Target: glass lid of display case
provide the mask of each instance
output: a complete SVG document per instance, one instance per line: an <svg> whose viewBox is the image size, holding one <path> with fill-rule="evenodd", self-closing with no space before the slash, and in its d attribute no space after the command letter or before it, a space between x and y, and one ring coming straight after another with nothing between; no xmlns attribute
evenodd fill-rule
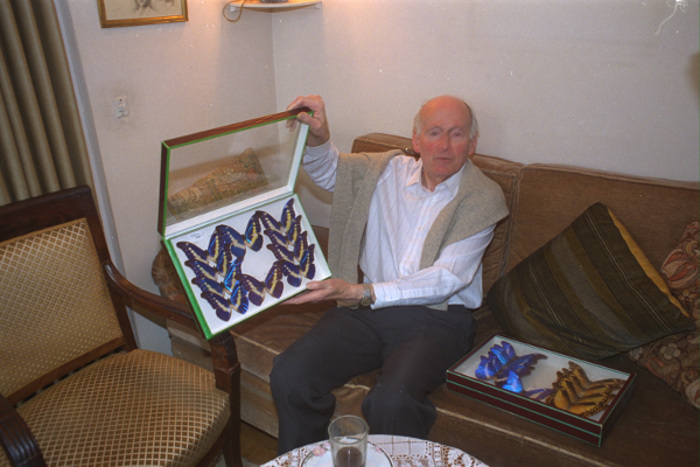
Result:
<svg viewBox="0 0 700 467"><path fill-rule="evenodd" d="M296 114L310 109L302 108L270 115L163 141L161 149L161 175L158 231L165 237L188 230L235 212L247 210L293 192L309 127L296 121Z"/></svg>

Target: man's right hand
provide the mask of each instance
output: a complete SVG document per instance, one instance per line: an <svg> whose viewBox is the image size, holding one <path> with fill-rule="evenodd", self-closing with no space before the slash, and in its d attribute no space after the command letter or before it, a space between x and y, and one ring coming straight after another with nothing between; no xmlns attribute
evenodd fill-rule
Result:
<svg viewBox="0 0 700 467"><path fill-rule="evenodd" d="M287 111L301 107L307 107L313 111L313 116L306 112L302 112L297 115L297 119L301 122L309 126L309 133L307 139L307 145L311 147L317 147L327 142L330 138L330 133L325 111L325 105L323 99L317 95L311 95L307 96L299 96L287 106Z"/></svg>

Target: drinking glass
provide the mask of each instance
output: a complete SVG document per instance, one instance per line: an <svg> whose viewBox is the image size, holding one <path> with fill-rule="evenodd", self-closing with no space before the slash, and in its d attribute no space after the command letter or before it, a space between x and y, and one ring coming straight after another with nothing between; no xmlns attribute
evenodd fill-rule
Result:
<svg viewBox="0 0 700 467"><path fill-rule="evenodd" d="M366 458L368 435L369 428L367 424L362 418L352 415L346 415L335 418L330 424L328 430L333 462L333 467L364 467Z"/></svg>

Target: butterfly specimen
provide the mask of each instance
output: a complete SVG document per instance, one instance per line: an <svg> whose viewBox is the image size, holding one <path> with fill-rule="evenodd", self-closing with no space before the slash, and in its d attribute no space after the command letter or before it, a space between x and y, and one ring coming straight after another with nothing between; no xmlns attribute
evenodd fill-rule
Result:
<svg viewBox="0 0 700 467"><path fill-rule="evenodd" d="M300 263L300 271L303 275L309 279L313 279L315 275L314 254L315 245L312 245L303 252L302 257Z"/></svg>
<svg viewBox="0 0 700 467"><path fill-rule="evenodd" d="M236 279L240 284L247 294L249 301L255 305L258 306L262 305L266 294L265 284L261 281L250 275L242 273L236 276Z"/></svg>
<svg viewBox="0 0 700 467"><path fill-rule="evenodd" d="M286 237L286 230L283 228L281 223L270 214L264 211L255 211L261 221L266 230L274 231L285 237ZM266 235L269 233L265 231Z"/></svg>
<svg viewBox="0 0 700 467"><path fill-rule="evenodd" d="M190 282L199 288L201 297L210 305L220 320L229 321L233 311L245 314L251 305L261 307L267 295L277 299L283 296L285 281L292 287L300 287L304 278L313 279L317 270L314 262L315 244L309 244L308 234L302 227L302 217L295 212L294 199L290 199L284 205L279 219L264 210L256 210L248 220L243 234L231 226L223 224L216 225L204 248L194 243L184 241L178 242L177 246L188 259L183 263L195 276ZM247 256L250 260L246 261L246 251L259 252L267 241L266 247L275 259L264 274L260 272L261 266L270 258L256 256L252 253ZM254 276L244 264L253 264L252 269L259 271Z"/></svg>
<svg viewBox="0 0 700 467"><path fill-rule="evenodd" d="M293 203L294 199L290 199L285 205L282 211L281 220L280 218L280 223L285 232L289 232L291 228L292 224L297 218L294 208Z"/></svg>
<svg viewBox="0 0 700 467"><path fill-rule="evenodd" d="M300 286L302 281L302 273L301 275L300 267L292 262L285 260L281 260L281 265L284 275L291 286L296 287Z"/></svg>
<svg viewBox="0 0 700 467"><path fill-rule="evenodd" d="M277 260L286 260L290 262L294 262L295 260L294 254L284 247L276 244L267 244L267 248L273 253Z"/></svg>
<svg viewBox="0 0 700 467"><path fill-rule="evenodd" d="M263 237L261 231L259 216L255 212L251 217L248 222L245 233L245 244L254 251L259 251L263 244Z"/></svg>
<svg viewBox="0 0 700 467"><path fill-rule="evenodd" d="M553 384L553 393L546 399L546 403L555 407L583 417L589 417L605 409L609 402L614 396L617 390L624 384L624 380L612 378L595 381L590 380L581 366L570 361L569 367L557 372L557 379Z"/></svg>
<svg viewBox="0 0 700 467"><path fill-rule="evenodd" d="M213 239L216 236L221 238L222 242L228 245L232 254L238 258L243 258L246 252L246 248L245 237L228 225L222 224L216 227L215 232L212 236Z"/></svg>
<svg viewBox="0 0 700 467"><path fill-rule="evenodd" d="M202 293L202 296L212 307L215 310L216 314L221 320L226 321L230 320L231 314L231 302L220 295L212 292L207 291Z"/></svg>
<svg viewBox="0 0 700 467"><path fill-rule="evenodd" d="M501 344L494 344L490 349L487 356L482 356L479 365L475 372L475 376L479 379L484 380L493 380L496 386L502 387L508 383L509 374L512 372L520 378L530 373L539 359L546 358L544 354L529 354L521 356L517 356L513 347L508 341L502 341Z"/></svg>
<svg viewBox="0 0 700 467"><path fill-rule="evenodd" d="M265 285L266 289L273 297L278 298L282 295L284 288L283 278L284 274L281 262L278 260L273 264L268 273L265 280Z"/></svg>
<svg viewBox="0 0 700 467"><path fill-rule="evenodd" d="M223 285L219 282L205 277L196 277L192 279L192 283L198 286L202 292L210 292L219 295L223 297L225 294L225 289Z"/></svg>
<svg viewBox="0 0 700 467"><path fill-rule="evenodd" d="M541 401L545 401L547 397L551 395L554 390L546 388L541 388L529 390L525 390L519 375L512 370L508 372L508 376L506 381L501 388L512 392L521 394L527 397Z"/></svg>
<svg viewBox="0 0 700 467"><path fill-rule="evenodd" d="M192 243L184 241L181 241L176 244L185 254L188 260L195 260L207 263L209 259L209 252L203 249Z"/></svg>
<svg viewBox="0 0 700 467"><path fill-rule="evenodd" d="M197 260L187 260L184 264L190 268L194 273L198 277L203 277L209 279L213 281L218 281L218 272L216 268L212 266L205 262Z"/></svg>

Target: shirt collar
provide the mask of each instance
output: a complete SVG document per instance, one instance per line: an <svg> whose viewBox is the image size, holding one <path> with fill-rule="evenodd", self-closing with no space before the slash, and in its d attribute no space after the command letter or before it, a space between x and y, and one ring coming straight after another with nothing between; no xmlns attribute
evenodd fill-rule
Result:
<svg viewBox="0 0 700 467"><path fill-rule="evenodd" d="M469 159L460 169L460 170L443 182L437 185L436 190L448 190L450 197L455 197L458 191L462 175L466 167L470 163ZM405 187L408 188L412 186L417 186L427 190L421 185L422 162L419 158L406 181Z"/></svg>

